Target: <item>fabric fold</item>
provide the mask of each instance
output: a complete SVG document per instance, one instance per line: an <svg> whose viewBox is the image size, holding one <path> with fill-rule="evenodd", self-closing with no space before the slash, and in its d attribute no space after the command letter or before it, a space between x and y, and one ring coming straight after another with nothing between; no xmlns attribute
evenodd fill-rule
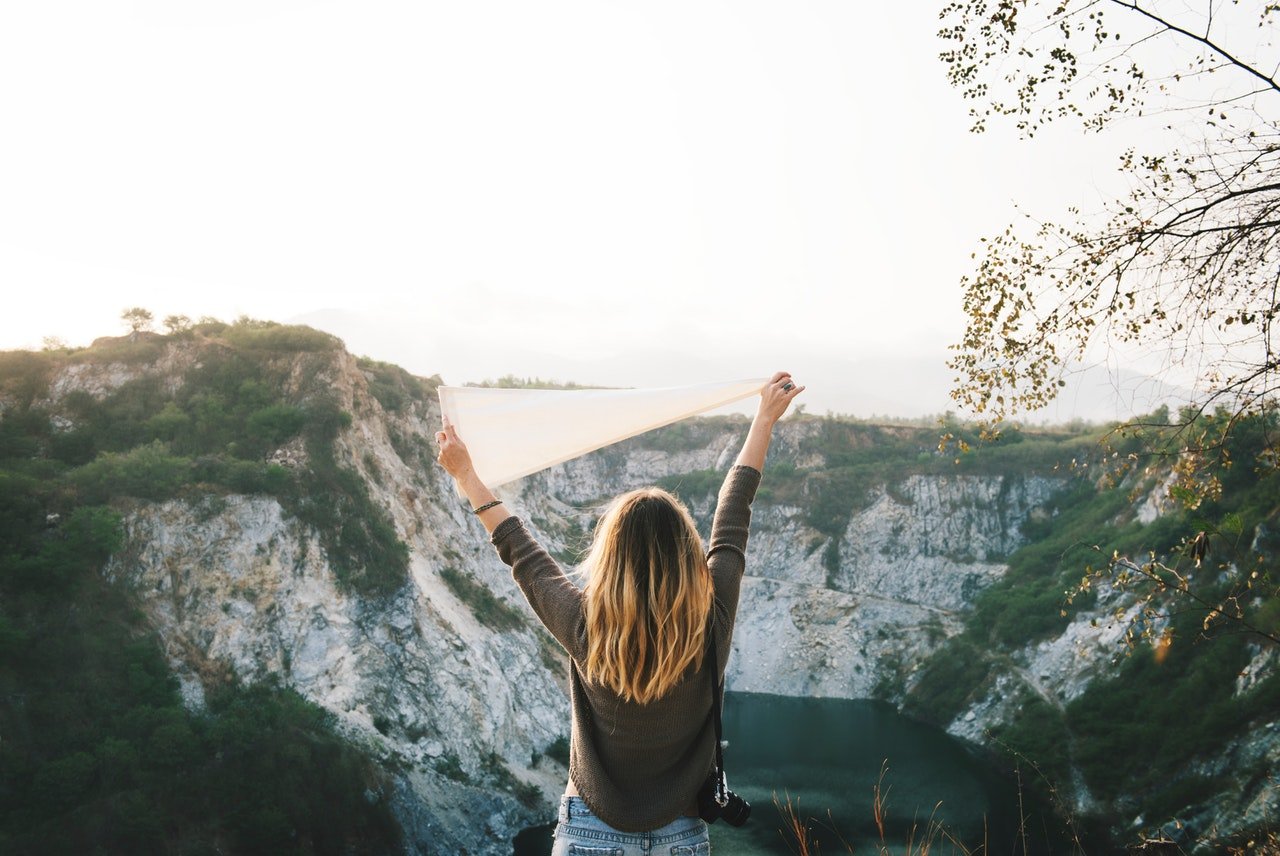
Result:
<svg viewBox="0 0 1280 856"><path fill-rule="evenodd" d="M442 412L468 448L478 476L488 486L495 487L606 446L758 393L767 377L666 388L545 390L441 386L438 391Z"/></svg>

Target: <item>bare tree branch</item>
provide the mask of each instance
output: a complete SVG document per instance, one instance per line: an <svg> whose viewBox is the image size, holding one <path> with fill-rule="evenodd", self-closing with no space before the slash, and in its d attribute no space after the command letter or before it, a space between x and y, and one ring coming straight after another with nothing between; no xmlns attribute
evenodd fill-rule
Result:
<svg viewBox="0 0 1280 856"><path fill-rule="evenodd" d="M1236 58L1220 46L1208 38L1207 31L1205 37L1195 34L1139 6L1137 2L1124 2L1124 0L1110 0L1114 5L1133 11L1147 18L1168 30L1188 38L1203 45L1226 60L1232 65L1266 83L1269 89L1280 92L1280 87L1273 78L1264 74L1252 66Z"/></svg>

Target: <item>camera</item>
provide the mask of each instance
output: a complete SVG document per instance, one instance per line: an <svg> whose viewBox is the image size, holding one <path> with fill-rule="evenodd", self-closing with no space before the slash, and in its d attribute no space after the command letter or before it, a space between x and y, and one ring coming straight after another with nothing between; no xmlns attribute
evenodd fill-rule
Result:
<svg viewBox="0 0 1280 856"><path fill-rule="evenodd" d="M699 817L709 824L723 818L731 826L740 827L746 823L751 813L751 806L745 799L730 790L727 785L727 778L718 777L713 771L707 778L698 792L697 799Z"/></svg>

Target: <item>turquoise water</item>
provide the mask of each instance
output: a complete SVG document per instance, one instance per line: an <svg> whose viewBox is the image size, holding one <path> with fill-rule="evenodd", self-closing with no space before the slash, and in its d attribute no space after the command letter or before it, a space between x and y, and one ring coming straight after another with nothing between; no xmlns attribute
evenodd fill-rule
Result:
<svg viewBox="0 0 1280 856"><path fill-rule="evenodd" d="M899 715L890 705L860 700L810 699L735 693L727 695L724 723L728 747L724 758L731 788L751 802L754 811L746 827L734 829L721 822L712 826L713 851L726 854L793 854L799 851L794 837L782 832L786 824L775 803L790 801L800 819L807 820L823 854L843 854L847 843L855 853L876 852L881 840L875 821L872 796L882 769L884 843L891 853L905 852L907 841L922 842L933 820L944 825L951 836L966 848L994 854L1021 853L1019 789L962 742L938 729ZM1064 848L1050 813L1023 796L1021 815L1031 853L1061 852ZM528 831L517 839L516 856L546 856L550 848L550 826ZM931 854L962 853L959 846L940 836L934 839Z"/></svg>

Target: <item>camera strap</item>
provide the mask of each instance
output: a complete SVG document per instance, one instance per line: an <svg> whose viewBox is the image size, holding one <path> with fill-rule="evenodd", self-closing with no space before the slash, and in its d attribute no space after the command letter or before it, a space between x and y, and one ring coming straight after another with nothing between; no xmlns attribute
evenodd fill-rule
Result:
<svg viewBox="0 0 1280 856"><path fill-rule="evenodd" d="M715 736L715 774L716 778L715 801L722 809L728 803L726 778L723 761L722 718L722 683L717 679L719 670L714 635L714 622L708 626L708 649L707 653L709 660L708 672L710 676L712 697L712 714Z"/></svg>

